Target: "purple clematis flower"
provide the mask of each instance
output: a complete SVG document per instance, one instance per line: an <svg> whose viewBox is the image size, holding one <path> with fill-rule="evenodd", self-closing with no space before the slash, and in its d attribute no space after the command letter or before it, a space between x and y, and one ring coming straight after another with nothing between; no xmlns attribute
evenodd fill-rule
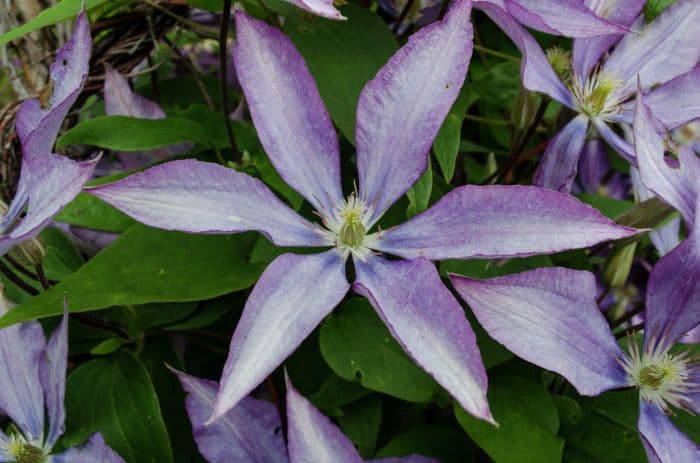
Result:
<svg viewBox="0 0 700 463"><path fill-rule="evenodd" d="M68 351L68 321L67 306L62 322L47 342L40 324L35 321L14 325L0 330L0 382L0 407L13 421L16 431L7 435L0 430L0 462L37 463L49 462L54 463L124 463L123 459L106 445L100 433L95 434L84 444L57 454L51 454L52 448L64 431L65 414L64 399ZM0 294L0 315L4 315L13 305Z"/></svg>
<svg viewBox="0 0 700 463"><path fill-rule="evenodd" d="M578 161L587 139L588 129L593 128L621 155L635 164L633 148L614 132L609 123L631 123L634 102L630 100L636 89L637 77L641 81L643 92L648 95L648 103L654 112L669 128L673 129L700 116L700 69L697 65L700 58L700 35L693 33L693 27L700 19L700 3L694 0L681 0L666 10L650 24L644 25L641 17L637 17L646 2L642 0L592 1L586 3L616 23L633 28L631 32L574 40L573 54L554 48L545 54L531 35L504 12L486 2L481 7L511 38L523 53L522 78L524 86L530 90L544 93L578 113L551 141L546 149L535 177L535 185L566 192L570 190L576 173ZM606 59L601 59L610 48L617 44Z"/></svg>
<svg viewBox="0 0 700 463"><path fill-rule="evenodd" d="M162 108L157 103L139 95L131 90L128 81L109 65L105 65L105 78L104 89L105 109L106 115L120 115L146 119L164 119L166 115ZM134 169L187 152L192 148L192 143L182 143L144 152L117 153L125 169Z"/></svg>
<svg viewBox="0 0 700 463"><path fill-rule="evenodd" d="M277 408L272 403L249 396L243 398L237 406L226 413L222 419L211 425L205 424L212 413L218 387L216 382L202 379L174 370L187 394L186 407L192 425L194 438L200 452L209 463L226 463L234 461L238 463L308 463L317 462L364 463L352 442L325 416L296 390L286 375L287 398L286 405L288 430L287 435L288 447L282 435L282 425ZM375 463L438 463L433 459L417 455L370 460Z"/></svg>
<svg viewBox="0 0 700 463"><path fill-rule="evenodd" d="M700 461L700 448L674 426L667 415L674 408L682 408L700 412L700 367L688 353L671 353L670 349L681 335L697 324L697 298L689 299L688 294L679 291L672 294L656 280L651 280L647 292L646 321L644 345L641 353L635 341L631 340L629 354L622 351L595 301L595 279L592 273L561 268L544 268L486 280L478 280L451 274L454 287L470 306L481 324L491 336L523 359L562 375L583 395L596 395L611 389L630 386L638 388L640 393L640 412L638 427L650 461L668 463L690 463Z"/></svg>
<svg viewBox="0 0 700 463"><path fill-rule="evenodd" d="M330 247L328 251L310 255L282 254L269 265L252 291L233 337L212 418L221 418L281 364L345 296L350 287L345 276L345 264L352 255L356 276L353 289L368 298L405 351L473 415L492 422L486 396L487 380L474 335L460 305L441 280L430 260L477 257L492 258L561 251L632 235L637 231L618 226L569 195L533 187L467 186L453 190L430 209L394 229L370 232L387 209L414 184L426 168L429 149L464 81L472 50L469 0L456 2L444 19L420 30L401 48L365 87L358 102L356 140L360 190L343 199L340 178L339 142L309 70L293 44L280 31L239 12L236 17L238 39L234 53L235 65L261 142L280 175L312 204L321 218L324 227L306 220L287 207L261 181L218 165L189 160L172 162L88 191L148 225L197 233L233 233L257 229L278 246ZM405 260L389 260L379 256L380 251Z"/></svg>
<svg viewBox="0 0 700 463"><path fill-rule="evenodd" d="M92 174L97 160L80 163L51 152L61 124L80 93L87 77L91 45L90 28L85 14L81 13L77 20L72 37L61 49L50 69L50 82L44 94L38 98L24 101L16 114L16 131L21 142L23 155L20 178L16 194L9 207L0 201L0 210L3 214L0 224L0 256L4 254L14 246L37 235L65 205L72 201Z"/></svg>

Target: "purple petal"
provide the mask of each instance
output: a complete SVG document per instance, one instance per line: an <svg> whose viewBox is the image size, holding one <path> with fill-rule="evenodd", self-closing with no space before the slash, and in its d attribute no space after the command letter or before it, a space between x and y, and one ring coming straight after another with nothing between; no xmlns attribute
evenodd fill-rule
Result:
<svg viewBox="0 0 700 463"><path fill-rule="evenodd" d="M673 343L680 337L700 324L700 256L700 224L696 224L695 228L682 243L659 261L652 270L647 287L647 296L645 312L646 321L645 330L645 341L649 343L652 337L662 336L669 339Z"/></svg>
<svg viewBox="0 0 700 463"><path fill-rule="evenodd" d="M335 20L345 20L347 17L342 16L341 12L333 6L333 0L285 0L300 8L319 16Z"/></svg>
<svg viewBox="0 0 700 463"><path fill-rule="evenodd" d="M458 0L444 19L421 29L411 36L407 44L402 47L364 88L358 102L356 136L360 196L373 210L370 220L370 226L400 197L412 186L426 168L429 150L444 119L458 95L464 81L472 53L472 27L470 21L471 2L467 0Z"/></svg>
<svg viewBox="0 0 700 463"><path fill-rule="evenodd" d="M78 17L70 40L60 49L54 62L50 68L50 92L42 103L39 99L26 100L19 109L16 118L16 130L21 142L24 157L29 158L51 152L60 127L68 112L79 96L89 71L90 52L92 44L90 32L90 26L84 10Z"/></svg>
<svg viewBox="0 0 700 463"><path fill-rule="evenodd" d="M289 455L292 463L307 463L322 462L345 463L362 463L363 461L353 444L329 418L324 415L296 390L285 373L287 392L287 404Z"/></svg>
<svg viewBox="0 0 700 463"><path fill-rule="evenodd" d="M41 326L38 322L33 321L10 326L0 330L0 390L0 410L10 417L20 431L30 440L34 439L38 441L44 434L44 398L39 377L39 365L40 359L46 346L46 342ZM0 315L7 313L5 307L0 307Z"/></svg>
<svg viewBox="0 0 700 463"><path fill-rule="evenodd" d="M597 119L592 119L592 122L596 129L596 130L615 151L633 165L636 165L636 160L634 148L628 142L623 139L604 121Z"/></svg>
<svg viewBox="0 0 700 463"><path fill-rule="evenodd" d="M598 16L586 6L582 0L505 0L505 4L511 14L521 23L531 28L550 34L562 35L568 37L593 37L607 34L624 33L627 29Z"/></svg>
<svg viewBox="0 0 700 463"><path fill-rule="evenodd" d="M423 258L407 261L390 261L370 255L365 263L355 259L357 279L352 289L368 298L393 335L408 354L459 402L464 409L477 417L495 424L486 398L487 386L487 377L474 334L459 303L443 284L433 263Z"/></svg>
<svg viewBox="0 0 700 463"><path fill-rule="evenodd" d="M8 229L17 219L18 224L0 237L0 254L4 254L14 245L38 234L64 206L74 199L81 190L84 184L92 175L97 159L82 163L78 163L60 155L48 153L23 159L20 179L17 191L9 210L3 218L2 228ZM18 219L20 213L24 210L26 205L26 214L23 218Z"/></svg>
<svg viewBox="0 0 700 463"><path fill-rule="evenodd" d="M591 71L596 66L603 55L612 46L620 40L623 34L612 34L592 38L575 40L573 45L572 62L575 74L584 78L588 76ZM646 0L628 0L620 1L598 0L588 0L584 3L599 16L605 18L614 23L626 27L630 26L639 15L644 7Z"/></svg>
<svg viewBox="0 0 700 463"><path fill-rule="evenodd" d="M243 88L258 135L271 161L285 181L302 195L320 211L334 211L334 205L343 200L340 179L339 142L333 125L318 91L315 82L302 57L288 38L278 30L239 11L236 15L237 39L233 53L237 75Z"/></svg>
<svg viewBox="0 0 700 463"><path fill-rule="evenodd" d="M580 115L571 121L551 139L546 148L533 181L534 185L567 193L571 190L577 171L578 162L585 143L589 122L588 116Z"/></svg>
<svg viewBox="0 0 700 463"><path fill-rule="evenodd" d="M641 400L638 427L649 461L653 463L691 463L700 461L700 448L687 436L677 429L666 414L659 408L653 404L648 404Z"/></svg>
<svg viewBox="0 0 700 463"><path fill-rule="evenodd" d="M568 195L550 190L527 186L463 186L451 191L429 209L403 224L380 234L372 248L407 258L423 256L433 260L461 258L494 258L532 255L587 247L604 241L620 239L634 235L637 230L619 226L606 218L593 208Z"/></svg>
<svg viewBox="0 0 700 463"><path fill-rule="evenodd" d="M39 376L45 399L49 424L45 447L51 448L64 431L65 417L64 401L68 354L68 308L67 303L64 299L64 313L62 321L54 331L49 339L44 352L40 359L39 368Z"/></svg>
<svg viewBox="0 0 700 463"><path fill-rule="evenodd" d="M610 163L604 145L600 139L595 138L586 141L581 154L578 167L579 179L585 192L592 193L597 192L611 168Z"/></svg>
<svg viewBox="0 0 700 463"><path fill-rule="evenodd" d="M485 280L480 280L454 275L449 276L456 290L470 306L480 323L494 339L505 345L513 353L534 364L561 374L583 395L596 395L606 390L625 386L627 382L626 372L615 359L623 355L604 317L596 304L596 281L592 273L561 268L543 268L523 273Z"/></svg>
<svg viewBox="0 0 700 463"><path fill-rule="evenodd" d="M639 94L633 126L635 148L642 183L659 197L677 209L683 216L690 227L695 221L695 211L697 200L700 195L700 159L687 147L681 147L676 167L670 165L665 158L665 143L658 131L659 125L644 102L644 98Z"/></svg>
<svg viewBox="0 0 700 463"><path fill-rule="evenodd" d="M563 104L571 108L575 108L572 96L568 88L563 84L550 65L546 56L539 44L506 10L502 0L477 0L473 2L474 8L484 11L510 38L522 53L523 57L521 64L521 79L525 87L529 90L546 94Z"/></svg>
<svg viewBox="0 0 700 463"><path fill-rule="evenodd" d="M672 130L690 121L700 118L700 65L688 72L675 78L650 92L644 99L652 114L657 118L668 128Z"/></svg>
<svg viewBox="0 0 700 463"><path fill-rule="evenodd" d="M298 347L320 322L342 299L350 288L345 275L344 260L335 249L319 254L303 255L285 254L275 259L267 268L258 281L246 303L243 313L232 339L228 357L222 376L212 419L217 419L226 413L259 384Z"/></svg>
<svg viewBox="0 0 700 463"><path fill-rule="evenodd" d="M642 31L628 33L620 41L603 67L604 71L612 72L628 85L628 91L634 91L634 84L638 78L643 89L647 89L656 84L664 83L677 76L686 73L695 67L700 59L700 35L695 32L700 19L700 3L696 0L680 0L668 8L651 23L647 25L640 24Z"/></svg>
<svg viewBox="0 0 700 463"><path fill-rule="evenodd" d="M97 433L92 435L86 443L78 447L72 448L60 454L50 456L52 463L124 463L124 460L105 443L104 439L100 433Z"/></svg>
<svg viewBox="0 0 700 463"><path fill-rule="evenodd" d="M218 388L217 382L202 379L171 369L178 376L183 388L187 392L186 407L192 425L194 439L201 454L211 463L225 463L229 462L248 463L281 463L288 462L287 451L283 437L281 420L274 404L248 396L242 399L239 404L210 426L204 425L212 414Z"/></svg>
<svg viewBox="0 0 700 463"><path fill-rule="evenodd" d="M156 166L113 183L87 189L87 192L96 196L126 213L142 223L159 228L197 233L236 233L255 229L264 234L278 246L326 246L330 244L320 235L320 228L304 219L281 201L260 181L248 175L216 164L190 160L178 160Z"/></svg>

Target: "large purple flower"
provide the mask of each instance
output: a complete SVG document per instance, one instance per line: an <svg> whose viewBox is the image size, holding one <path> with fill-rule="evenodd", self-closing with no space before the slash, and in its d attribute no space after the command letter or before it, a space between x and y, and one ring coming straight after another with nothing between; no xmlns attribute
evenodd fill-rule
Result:
<svg viewBox="0 0 700 463"><path fill-rule="evenodd" d="M3 214L0 224L0 255L4 255L12 247L37 235L65 205L77 195L94 170L95 161L79 163L68 158L51 152L60 127L70 108L78 97L87 78L91 44L90 29L85 13L81 13L77 20L72 37L61 49L50 69L50 82L45 92L39 98L24 101L16 115L16 130L22 146L22 161L20 178L16 194L9 207L0 201L0 210Z"/></svg>
<svg viewBox="0 0 700 463"><path fill-rule="evenodd" d="M569 192L576 174L577 164L591 127L627 160L636 163L632 147L614 132L609 123L630 123L633 110L633 97L639 79L654 113L672 130L700 116L700 69L697 65L700 58L700 36L692 30L700 19L700 4L695 0L680 0L666 10L650 24L644 24L639 14L645 3L643 0L612 0L602 1L588 0L586 4L615 23L631 27L632 31L625 34L610 34L597 37L574 40L573 55L557 48L544 53L532 36L509 15L489 1L476 3L508 34L524 55L521 67L523 85L530 90L544 93L576 112L577 116L555 135L547 147L535 177L535 185ZM606 59L601 59L614 44L615 46Z"/></svg>
<svg viewBox="0 0 700 463"><path fill-rule="evenodd" d="M341 186L338 138L311 75L298 51L280 31L237 12L237 43L234 52L235 66L262 144L281 176L311 203L322 220L323 226L307 221L285 205L261 181L218 165L189 160L177 161L155 167L112 184L87 190L148 225L197 233L233 233L257 229L278 246L330 247L329 251L307 255L283 254L270 264L251 293L233 337L212 418L222 417L291 354L349 291L344 264L352 255L357 276L352 289L368 298L405 351L473 415L492 421L486 397L487 379L473 333L463 311L429 260L477 257L491 258L561 251L628 236L636 232L610 222L593 209L564 194L534 187L466 186L453 190L427 211L390 230L371 232L381 215L414 184L426 168L429 149L464 80L472 50L469 0L456 2L444 20L419 30L390 60L365 87L358 103L356 138L360 190L344 200ZM405 260L389 260L379 256L382 251Z"/></svg>
<svg viewBox="0 0 700 463"><path fill-rule="evenodd" d="M286 446L282 433L282 425L277 408L272 403L249 396L243 398L236 407L226 413L222 419L211 425L205 424L212 413L218 387L216 382L202 379L173 370L187 393L186 407L192 425L194 438L200 452L209 463L306 463L317 462L362 463L362 459L352 442L325 416L297 391L286 376L287 396L286 406L288 430L287 434L288 446ZM371 460L375 463L438 463L432 459L416 455Z"/></svg>
<svg viewBox="0 0 700 463"><path fill-rule="evenodd" d="M65 384L68 354L68 322L67 308L62 321L47 343L40 323L33 321L11 326L0 331L0 407L14 423L17 432L7 435L0 430L0 462L37 462L50 461L54 463L124 463L123 459L107 446L99 433L94 434L84 445L51 455L52 448L64 431L65 413L64 404ZM4 315L11 306L4 296L0 287L0 315ZM50 460L44 460L50 455Z"/></svg>

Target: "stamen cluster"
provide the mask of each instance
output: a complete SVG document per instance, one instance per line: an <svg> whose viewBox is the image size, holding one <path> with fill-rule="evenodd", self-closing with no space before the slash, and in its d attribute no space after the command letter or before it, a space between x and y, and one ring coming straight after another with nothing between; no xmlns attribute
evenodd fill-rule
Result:
<svg viewBox="0 0 700 463"><path fill-rule="evenodd" d="M624 84L622 80L613 73L605 71L594 72L590 78L584 79L579 76L573 76L571 90L576 100L578 106L581 112L591 117L597 117L606 118L618 112L620 103L615 97L615 93L619 90L623 88Z"/></svg>

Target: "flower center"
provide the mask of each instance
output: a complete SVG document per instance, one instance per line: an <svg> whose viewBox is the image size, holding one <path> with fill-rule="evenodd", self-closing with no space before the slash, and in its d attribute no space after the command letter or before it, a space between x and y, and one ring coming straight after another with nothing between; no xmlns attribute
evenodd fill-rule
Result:
<svg viewBox="0 0 700 463"><path fill-rule="evenodd" d="M42 450L28 443L20 435L12 435L6 445L6 452L14 458L17 463L44 463L46 460L46 456Z"/></svg>
<svg viewBox="0 0 700 463"><path fill-rule="evenodd" d="M366 230L364 222L365 213L367 208L363 201L359 200L354 193L343 202L339 208L338 215L340 226L337 233L339 244L352 248L356 248L362 245L366 234Z"/></svg>
<svg viewBox="0 0 700 463"><path fill-rule="evenodd" d="M668 347L662 343L649 342L650 346L641 354L634 341L629 341L630 349L630 356L622 362L628 375L630 383L639 389L642 400L655 404L668 413L672 407L684 409L689 400L686 396L699 387L696 380L699 366L695 363L695 359L689 352L669 353Z"/></svg>
<svg viewBox="0 0 700 463"><path fill-rule="evenodd" d="M577 75L572 82L572 91L575 97L580 111L592 117L604 116L616 113L620 104L613 96L615 92L623 87L623 83L614 73L603 71L594 74L584 82Z"/></svg>

